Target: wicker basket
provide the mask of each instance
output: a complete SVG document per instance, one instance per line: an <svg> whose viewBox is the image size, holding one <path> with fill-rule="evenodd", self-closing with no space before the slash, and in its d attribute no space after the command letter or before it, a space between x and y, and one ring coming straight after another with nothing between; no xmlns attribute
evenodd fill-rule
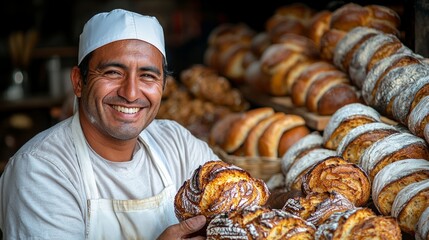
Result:
<svg viewBox="0 0 429 240"><path fill-rule="evenodd" d="M224 161L237 166L249 172L252 177L258 178L267 181L274 175L281 173L281 159L277 158L259 157L249 157L230 155L225 152L225 151L218 147L213 147L214 152Z"/></svg>

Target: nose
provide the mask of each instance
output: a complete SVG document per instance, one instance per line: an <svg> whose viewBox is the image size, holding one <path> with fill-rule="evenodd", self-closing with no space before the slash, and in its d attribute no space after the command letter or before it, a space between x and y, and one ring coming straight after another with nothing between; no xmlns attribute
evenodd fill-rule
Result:
<svg viewBox="0 0 429 240"><path fill-rule="evenodd" d="M128 101L128 102L132 102L138 99L138 80L136 75L134 74L127 76L122 82L120 87L118 91L118 95L122 97Z"/></svg>

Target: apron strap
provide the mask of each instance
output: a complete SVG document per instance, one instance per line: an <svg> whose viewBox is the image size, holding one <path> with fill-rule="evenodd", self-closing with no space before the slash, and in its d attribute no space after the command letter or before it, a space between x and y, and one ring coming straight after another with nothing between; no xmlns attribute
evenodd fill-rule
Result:
<svg viewBox="0 0 429 240"><path fill-rule="evenodd" d="M89 156L87 144L80 124L79 118L79 114L80 113L76 112L73 117L72 124L72 131L75 145L79 164L80 164L81 168L81 172L83 176L84 180L84 184L86 193L88 199L99 199L99 193L97 188L92 166Z"/></svg>

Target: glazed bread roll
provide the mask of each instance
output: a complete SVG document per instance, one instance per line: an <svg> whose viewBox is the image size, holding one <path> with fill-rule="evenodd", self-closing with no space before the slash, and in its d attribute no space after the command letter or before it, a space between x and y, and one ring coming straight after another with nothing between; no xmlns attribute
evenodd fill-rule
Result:
<svg viewBox="0 0 429 240"><path fill-rule="evenodd" d="M245 206L264 205L268 199L270 193L265 183L261 180L253 177L246 171L234 165L221 161L209 161L195 170L190 178L181 186L176 194L174 203L176 217L181 221L199 215L204 215L207 219L211 219L214 215L225 212L242 210Z"/></svg>
<svg viewBox="0 0 429 240"><path fill-rule="evenodd" d="M340 212L355 208L354 204L341 194L335 191L331 192L325 192L321 193L317 192L312 192L304 196L300 196L289 198L281 209L292 214L300 217L311 223L317 227L327 220L334 212Z"/></svg>
<svg viewBox="0 0 429 240"><path fill-rule="evenodd" d="M323 60L331 62L333 61L335 50L339 42L346 36L347 32L347 31L340 30L336 29L328 29L322 36L320 40L320 56Z"/></svg>
<svg viewBox="0 0 429 240"><path fill-rule="evenodd" d="M392 134L400 132L399 128L392 125L381 122L376 122L374 123L368 123L357 127L349 131L344 137L339 144L337 150L337 154L342 157L346 160L353 163L358 163L361 156L366 149L375 142L388 136Z"/></svg>
<svg viewBox="0 0 429 240"><path fill-rule="evenodd" d="M303 175L302 182L302 187L304 194L308 194L312 192L338 192L348 199L356 206L364 206L369 201L371 190L371 185L367 175L357 164L351 163L338 156L331 156L315 164Z"/></svg>
<svg viewBox="0 0 429 240"><path fill-rule="evenodd" d="M332 150L321 148L315 148L308 151L303 155L295 160L289 169L285 177L285 188L290 191L297 190L301 191L302 187L302 177L306 172L306 171L312 167L312 165L322 161L328 157L336 155L336 152Z"/></svg>
<svg viewBox="0 0 429 240"><path fill-rule="evenodd" d="M303 137L294 143L285 153L282 157L281 160L281 164L282 172L285 176L288 172L290 167L295 161L295 160L299 158L305 154L309 151L316 148L323 148L322 143L323 145L323 141L322 137L319 132L316 131L309 134Z"/></svg>
<svg viewBox="0 0 429 240"><path fill-rule="evenodd" d="M315 227L301 218L286 212L279 209L271 209L259 206L249 206L240 211L218 214L208 223L207 230L207 240L230 239L265 239L269 240L282 239L314 239Z"/></svg>
<svg viewBox="0 0 429 240"><path fill-rule="evenodd" d="M365 171L368 175L371 181L372 181L379 171L391 163L401 160L409 158L429 159L429 149L424 139L407 132L398 132L400 133L395 133L388 136L375 142L366 149L361 155L358 163Z"/></svg>
<svg viewBox="0 0 429 240"><path fill-rule="evenodd" d="M310 132L309 128L305 124L305 120L301 116L293 114L285 114L284 116L274 121L267 127L258 140L258 149L260 156L276 158L280 158L294 142L309 134Z"/></svg>
<svg viewBox="0 0 429 240"><path fill-rule="evenodd" d="M405 159L399 161L393 162L384 167L374 178L372 186L372 199L376 207L380 213L387 216L391 215L392 205L396 196L397 196L398 192L408 185L417 182L424 180L429 179L429 161L422 159Z"/></svg>
<svg viewBox="0 0 429 240"><path fill-rule="evenodd" d="M323 143L324 147L332 150L336 150L339 144L344 137L351 130L358 126L363 125L369 123L377 122L381 122L381 115L376 111L372 108L368 106L361 103L352 103L342 107L335 112L331 117L326 126L323 133Z"/></svg>
<svg viewBox="0 0 429 240"><path fill-rule="evenodd" d="M367 239L383 239L402 240L402 235L401 230L397 222L393 217L387 216L378 216L370 208L353 208L355 209L350 209L343 212L339 212L333 213L327 221L318 227L315 235L315 239L338 240Z"/></svg>
<svg viewBox="0 0 429 240"><path fill-rule="evenodd" d="M410 234L411 235L415 235L416 224L418 223L419 219L423 212L429 205L429 179L424 180L409 184L399 191L393 202L392 207L392 211L391 215L396 218L402 231Z"/></svg>

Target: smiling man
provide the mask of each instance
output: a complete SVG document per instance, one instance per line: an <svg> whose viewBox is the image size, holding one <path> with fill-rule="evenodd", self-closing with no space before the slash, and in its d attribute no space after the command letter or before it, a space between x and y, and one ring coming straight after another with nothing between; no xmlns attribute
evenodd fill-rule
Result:
<svg viewBox="0 0 429 240"><path fill-rule="evenodd" d="M205 225L205 217L199 216L179 223L175 216L173 203L176 192L197 167L207 161L219 159L206 143L191 135L189 131L173 121L156 119L167 75L167 63L164 42L163 30L156 18L120 9L97 14L86 23L80 37L78 63L72 70L71 79L76 99L76 110L73 116L40 133L28 142L10 159L0 180L0 225L4 239L181 239L192 235L196 239L204 239L194 234Z"/></svg>

